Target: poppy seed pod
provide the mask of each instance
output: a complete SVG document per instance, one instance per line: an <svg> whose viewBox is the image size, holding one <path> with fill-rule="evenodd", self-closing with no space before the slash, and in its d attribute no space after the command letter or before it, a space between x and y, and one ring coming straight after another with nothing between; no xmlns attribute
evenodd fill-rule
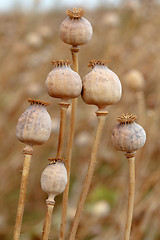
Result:
<svg viewBox="0 0 160 240"><path fill-rule="evenodd" d="M136 92L139 91L143 91L145 87L145 82L144 77L140 71L134 69L132 70L131 70L127 73L125 77L125 81L127 85L131 90Z"/></svg>
<svg viewBox="0 0 160 240"><path fill-rule="evenodd" d="M100 108L98 109L104 108L109 105L115 104L116 103L120 100L122 92L121 84L119 79L118 76L107 67L107 61L98 61L92 60L89 64L88 66L93 68L92 69L82 80L82 92L81 96L85 103L89 104L96 105Z"/></svg>
<svg viewBox="0 0 160 240"><path fill-rule="evenodd" d="M81 93L82 87L82 82L80 77L79 74L74 71L70 68L71 62L67 60L65 61L61 61L54 61L52 62L54 67L52 71L48 74L46 81L46 87L49 95L52 97L64 99L70 99L78 97Z"/></svg>
<svg viewBox="0 0 160 240"><path fill-rule="evenodd" d="M56 159L48 159L52 161L44 170L42 173L41 178L41 186L44 192L46 192L48 195L48 200L46 201L54 201L55 196L61 194L64 190L66 186L67 182L67 173L63 160L59 158L54 158Z"/></svg>
<svg viewBox="0 0 160 240"><path fill-rule="evenodd" d="M66 43L74 46L81 45L88 43L91 39L93 32L92 26L88 20L82 17L83 16L85 11L81 9L78 9L74 8L73 11L69 10L66 12L68 16L62 23L60 27L60 38Z"/></svg>
<svg viewBox="0 0 160 240"><path fill-rule="evenodd" d="M114 146L117 150L122 151L129 153L131 153L141 148L145 144L146 138L146 134L144 130L139 124L135 123L136 118L138 118L135 115L131 114L126 114L125 116L123 113L121 117L118 117L117 121L119 121L119 125L118 123L114 128L112 132L111 140Z"/></svg>
<svg viewBox="0 0 160 240"><path fill-rule="evenodd" d="M40 145L47 141L50 135L51 131L51 119L49 114L46 109L46 107L49 103L44 102L37 100L31 100L31 99L27 101L31 104L30 105L26 110L20 117L17 124L16 130L16 134L18 138L20 141L30 145Z"/></svg>

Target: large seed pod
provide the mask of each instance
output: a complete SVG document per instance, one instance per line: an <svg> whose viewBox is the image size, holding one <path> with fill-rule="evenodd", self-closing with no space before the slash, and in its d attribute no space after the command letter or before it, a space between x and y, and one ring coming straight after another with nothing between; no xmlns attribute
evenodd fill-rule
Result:
<svg viewBox="0 0 160 240"><path fill-rule="evenodd" d="M54 61L52 62L54 67L52 71L48 74L46 81L46 87L49 95L52 97L64 99L70 99L78 97L81 93L82 87L82 82L80 77L79 74L74 71L70 68L71 62L67 60L65 61Z"/></svg>
<svg viewBox="0 0 160 240"><path fill-rule="evenodd" d="M51 131L51 119L49 114L46 109L47 103L37 100L28 100L29 103L30 101L30 105L26 110L20 117L17 124L16 133L17 136L20 141L30 145L38 145L42 144L47 141L50 135Z"/></svg>
<svg viewBox="0 0 160 240"><path fill-rule="evenodd" d="M58 158L54 159L48 159L52 161L44 170L42 173L41 178L41 186L44 192L46 192L48 195L48 201L54 201L55 196L61 194L64 190L66 186L67 182L67 172L62 159Z"/></svg>
<svg viewBox="0 0 160 240"><path fill-rule="evenodd" d="M66 43L74 46L81 45L85 44L90 41L93 33L93 30L91 25L89 21L82 17L84 14L84 10L80 9L76 10L78 9L74 8L73 11L69 10L66 12L68 16L62 23L60 27L60 36L63 42L64 41Z"/></svg>
<svg viewBox="0 0 160 240"><path fill-rule="evenodd" d="M133 69L134 70L130 70L125 76L125 81L127 85L131 90L136 92L139 91L143 91L145 87L145 82L144 77L140 71Z"/></svg>
<svg viewBox="0 0 160 240"><path fill-rule="evenodd" d="M135 121L137 117L135 115L131 114L128 114L124 115L123 113L122 117L118 117L118 119L117 119L119 122L114 128L112 132L111 139L112 142L114 146L117 150L122 151L129 153L133 152L141 148L145 144L146 138L146 134L143 128L138 124L133 121Z"/></svg>
<svg viewBox="0 0 160 240"><path fill-rule="evenodd" d="M122 92L121 84L119 79L118 76L107 67L107 62L105 61L96 61L94 60L90 62L89 67L92 67L92 69L82 80L82 99L83 99L85 103L90 104L96 105L100 108L104 108L109 105L115 104L116 103L120 100Z"/></svg>

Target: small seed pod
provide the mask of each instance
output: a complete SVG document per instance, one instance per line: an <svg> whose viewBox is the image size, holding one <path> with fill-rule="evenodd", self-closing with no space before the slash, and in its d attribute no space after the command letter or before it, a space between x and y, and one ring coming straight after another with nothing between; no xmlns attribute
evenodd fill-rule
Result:
<svg viewBox="0 0 160 240"><path fill-rule="evenodd" d="M85 103L90 104L96 105L100 108L98 109L104 108L109 105L115 104L116 103L120 100L122 92L121 84L119 79L118 76L107 67L107 61L96 61L94 60L90 62L88 66L93 68L92 69L82 80L82 99L83 99Z"/></svg>
<svg viewBox="0 0 160 240"><path fill-rule="evenodd" d="M123 113L121 117L118 117L117 121L119 121L119 125L118 123L114 128L112 132L111 140L114 146L117 150L122 151L129 153L131 153L141 148L145 144L146 138L146 134L144 130L139 124L135 123L136 118L138 118L135 115L131 114L126 114L125 116Z"/></svg>
<svg viewBox="0 0 160 240"><path fill-rule="evenodd" d="M20 141L30 145L40 145L47 141L50 135L51 131L51 119L49 114L46 109L46 106L50 104L48 103L37 100L31 100L31 99L27 101L31 104L30 105L27 109L20 117L17 124L16 133L17 136Z"/></svg>
<svg viewBox="0 0 160 240"><path fill-rule="evenodd" d="M60 27L60 38L66 43L74 46L81 45L88 43L91 39L93 32L92 27L89 21L86 19L81 16L83 16L85 11L81 9L78 9L74 8L73 11L69 10L66 12L68 16L62 23Z"/></svg>
<svg viewBox="0 0 160 240"><path fill-rule="evenodd" d="M67 182L67 173L63 160L59 158L54 158L56 159L48 159L52 161L51 162L44 170L42 173L41 178L41 186L44 192L48 193L48 197L47 201L54 201L55 196L61 194L64 190L66 186Z"/></svg>
<svg viewBox="0 0 160 240"><path fill-rule="evenodd" d="M49 95L52 97L64 99L70 99L78 97L81 93L82 87L82 82L80 77L79 74L74 71L70 68L71 62L67 60L65 61L61 61L63 60L59 61L54 61L52 62L54 67L52 71L48 74L48 76L46 80L46 87Z"/></svg>
<svg viewBox="0 0 160 240"><path fill-rule="evenodd" d="M136 92L139 91L143 91L145 87L145 82L144 77L140 71L134 69L130 71L126 74L125 79L125 81L127 85L131 90Z"/></svg>

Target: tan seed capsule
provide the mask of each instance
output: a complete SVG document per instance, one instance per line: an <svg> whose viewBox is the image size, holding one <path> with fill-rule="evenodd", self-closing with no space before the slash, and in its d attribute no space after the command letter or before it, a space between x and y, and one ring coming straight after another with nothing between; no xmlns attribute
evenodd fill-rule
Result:
<svg viewBox="0 0 160 240"><path fill-rule="evenodd" d="M115 104L116 103L120 100L122 92L121 84L119 79L118 76L107 67L107 61L96 61L94 60L90 62L89 67L92 67L92 69L82 80L82 99L83 99L85 103L90 104L96 105L100 108L104 108L109 105Z"/></svg>
<svg viewBox="0 0 160 240"><path fill-rule="evenodd" d="M50 135L51 131L51 119L49 114L46 109L47 103L37 100L28 100L31 104L27 109L20 117L17 124L16 133L17 136L20 141L30 145L40 145L47 141Z"/></svg>
<svg viewBox="0 0 160 240"><path fill-rule="evenodd" d="M57 159L53 159L51 163L46 167L42 173L41 178L41 186L44 192L46 192L48 195L48 200L46 201L54 201L55 196L61 194L64 190L66 186L67 182L67 172L63 161L59 158L55 158Z"/></svg>
<svg viewBox="0 0 160 240"><path fill-rule="evenodd" d="M69 10L66 12L68 16L62 23L60 27L60 36L63 42L64 41L66 43L74 46L81 45L88 43L91 39L93 32L92 26L91 25L88 20L81 16L85 15L84 14L84 10L74 8L73 11Z"/></svg>
<svg viewBox="0 0 160 240"><path fill-rule="evenodd" d="M145 82L144 77L140 71L133 69L134 70L130 70L125 76L125 81L127 85L131 90L136 92L139 91L143 91L145 87Z"/></svg>
<svg viewBox="0 0 160 240"><path fill-rule="evenodd" d="M79 74L74 71L70 68L71 62L67 60L65 61L56 61L52 62L54 67L52 71L48 74L48 76L46 80L46 87L49 95L52 97L64 99L70 99L78 97L81 93L82 87L82 82L80 77Z"/></svg>
<svg viewBox="0 0 160 240"><path fill-rule="evenodd" d="M122 151L129 153L131 153L141 148L145 144L146 138L146 134L144 130L139 124L135 123L136 118L138 118L134 115L132 114L128 114L124 115L124 114L120 117L118 117L119 124L116 125L112 131L111 140L114 146L117 150Z"/></svg>

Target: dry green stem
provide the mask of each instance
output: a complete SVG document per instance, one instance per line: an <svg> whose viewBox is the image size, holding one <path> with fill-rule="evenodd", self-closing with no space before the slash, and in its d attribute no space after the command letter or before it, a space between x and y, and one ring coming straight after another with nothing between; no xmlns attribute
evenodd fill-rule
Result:
<svg viewBox="0 0 160 240"><path fill-rule="evenodd" d="M50 231L51 222L53 209L54 207L54 202L53 204L49 203L47 203L47 210L44 222L42 236L42 240L48 240Z"/></svg>
<svg viewBox="0 0 160 240"><path fill-rule="evenodd" d="M126 157L128 158L129 168L129 195L128 200L127 217L125 229L124 240L129 240L130 238L131 227L132 221L133 210L134 202L135 185L135 156L130 156L132 157Z"/></svg>
<svg viewBox="0 0 160 240"><path fill-rule="evenodd" d="M66 221L67 216L68 198L69 191L70 175L71 162L72 150L74 136L75 122L76 111L77 103L77 98L76 98L72 100L71 116L70 125L70 130L66 157L67 161L66 165L67 175L67 179L68 179L66 187L64 192L63 193L62 212L62 218L61 223L59 240L63 240L65 239ZM72 45L71 49L73 65L73 70L77 72L78 72L78 55L79 47L73 47Z"/></svg>
<svg viewBox="0 0 160 240"><path fill-rule="evenodd" d="M105 122L106 116L108 112L104 111L97 111L98 122L97 126L97 130L93 147L91 157L90 163L89 165L87 174L82 191L78 205L77 209L72 226L69 238L69 240L74 240L75 238L82 211L87 197L91 182L93 175L96 162L96 160L98 148L102 134Z"/></svg>
<svg viewBox="0 0 160 240"><path fill-rule="evenodd" d="M64 139L65 129L66 115L66 111L68 107L70 104L66 102L61 102L59 103L60 109L60 115L61 113L60 121L60 125L59 138L57 152L57 157L62 157L62 152Z"/></svg>
<svg viewBox="0 0 160 240"><path fill-rule="evenodd" d="M24 161L22 175L21 179L21 183L19 199L17 213L15 226L14 231L14 235L13 239L15 240L19 240L20 239L20 235L22 222L24 210L26 194L28 181L29 172L30 166L32 155L32 151L33 151L31 146L28 146L24 150ZM27 148L28 147L29 147L30 152L26 151L25 151Z"/></svg>

